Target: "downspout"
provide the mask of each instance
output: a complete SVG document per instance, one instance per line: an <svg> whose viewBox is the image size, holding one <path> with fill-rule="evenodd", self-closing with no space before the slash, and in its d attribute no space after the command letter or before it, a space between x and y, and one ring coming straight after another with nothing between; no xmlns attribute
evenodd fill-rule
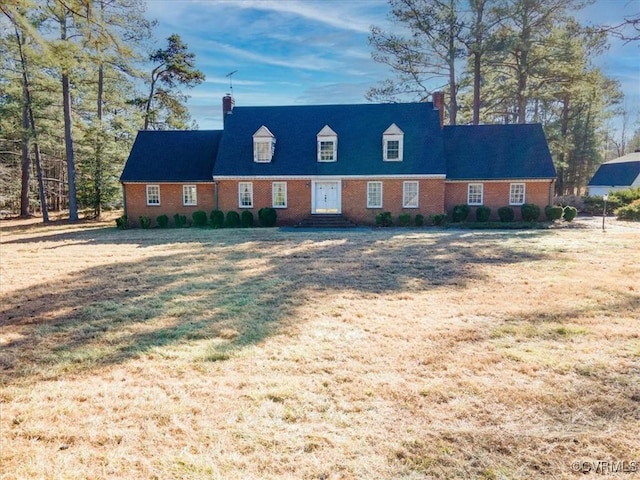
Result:
<svg viewBox="0 0 640 480"><path fill-rule="evenodd" d="M219 210L218 195L218 181L215 181L214 179L214 202L215 210Z"/></svg>

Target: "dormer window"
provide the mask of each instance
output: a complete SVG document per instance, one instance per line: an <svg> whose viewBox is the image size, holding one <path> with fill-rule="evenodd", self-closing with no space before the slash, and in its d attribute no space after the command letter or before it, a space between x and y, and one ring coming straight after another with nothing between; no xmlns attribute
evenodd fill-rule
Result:
<svg viewBox="0 0 640 480"><path fill-rule="evenodd" d="M262 125L253 135L253 146L254 162L267 163L272 161L275 149L276 138L269 130L266 126Z"/></svg>
<svg viewBox="0 0 640 480"><path fill-rule="evenodd" d="M325 125L321 131L317 135L317 162L333 162L337 161L337 140L338 140L336 132L331 129L328 125Z"/></svg>
<svg viewBox="0 0 640 480"><path fill-rule="evenodd" d="M403 141L404 133L394 122L383 134L383 161L403 161Z"/></svg>

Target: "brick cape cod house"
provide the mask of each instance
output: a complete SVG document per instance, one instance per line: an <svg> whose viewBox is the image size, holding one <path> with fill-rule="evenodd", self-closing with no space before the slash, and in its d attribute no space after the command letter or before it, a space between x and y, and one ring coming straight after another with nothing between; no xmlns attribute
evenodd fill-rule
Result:
<svg viewBox="0 0 640 480"><path fill-rule="evenodd" d="M435 94L434 102L414 103L254 107L235 107L230 95L223 98L224 128L216 131L143 131L139 132L120 179L124 188L125 212L133 226L141 215L155 220L158 215L181 213L190 217L195 210L252 211L255 215L261 207L274 207L278 213L278 225L293 225L314 214L339 214L358 224L374 224L377 213L388 211L395 217L402 213L429 215L450 212L457 203L490 207L495 218L499 207L512 205L518 217L521 203L534 203L542 208L551 203L556 173L542 128L539 124L510 125L442 126L443 95Z"/></svg>

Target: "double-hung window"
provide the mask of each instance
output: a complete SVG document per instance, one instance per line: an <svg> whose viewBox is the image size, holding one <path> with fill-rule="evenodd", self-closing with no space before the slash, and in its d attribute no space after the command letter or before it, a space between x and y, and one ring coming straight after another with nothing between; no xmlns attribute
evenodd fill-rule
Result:
<svg viewBox="0 0 640 480"><path fill-rule="evenodd" d="M521 205L525 203L525 183L510 183L510 188L509 205Z"/></svg>
<svg viewBox="0 0 640 480"><path fill-rule="evenodd" d="M239 208L253 208L253 184L250 182L238 182Z"/></svg>
<svg viewBox="0 0 640 480"><path fill-rule="evenodd" d="M160 185L146 185L146 195L147 205L160 205Z"/></svg>
<svg viewBox="0 0 640 480"><path fill-rule="evenodd" d="M403 141L404 133L394 122L383 134L383 161L403 161Z"/></svg>
<svg viewBox="0 0 640 480"><path fill-rule="evenodd" d="M376 181L372 182L367 182L367 208L382 208L382 182Z"/></svg>
<svg viewBox="0 0 640 480"><path fill-rule="evenodd" d="M272 182L272 208L287 208L287 182Z"/></svg>
<svg viewBox="0 0 640 480"><path fill-rule="evenodd" d="M404 181L403 184L403 208L418 208L419 204L418 199L418 181Z"/></svg>
<svg viewBox="0 0 640 480"><path fill-rule="evenodd" d="M261 163L268 163L272 161L274 154L276 141L275 137L266 126L262 125L253 135L253 148L254 162Z"/></svg>
<svg viewBox="0 0 640 480"><path fill-rule="evenodd" d="M469 205L478 206L483 205L483 183L469 183L468 186L467 204Z"/></svg>
<svg viewBox="0 0 640 480"><path fill-rule="evenodd" d="M197 205L197 190L196 185L183 185L183 206L193 206Z"/></svg>
<svg viewBox="0 0 640 480"><path fill-rule="evenodd" d="M331 129L328 125L325 125L317 135L317 162L333 162L337 161L337 142L338 140L336 132Z"/></svg>

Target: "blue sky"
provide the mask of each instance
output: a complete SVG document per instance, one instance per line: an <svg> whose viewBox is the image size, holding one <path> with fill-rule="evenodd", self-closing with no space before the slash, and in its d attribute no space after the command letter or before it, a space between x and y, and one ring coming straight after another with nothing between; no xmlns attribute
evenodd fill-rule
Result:
<svg viewBox="0 0 640 480"><path fill-rule="evenodd" d="M237 70L232 79L236 105L255 106L330 103L365 103L364 93L380 81L393 76L388 68L372 60L368 37L370 25L389 26L388 14L389 8L385 0L147 0L147 17L157 19L156 38L160 46L171 33L178 33L196 55L196 64L206 75L206 82L189 91L189 110L201 129L221 128L221 98L229 89L229 80L225 75ZM626 106L636 120L640 117L640 42L626 44L615 42L607 54L593 60L607 75L620 81L626 98ZM588 23L620 24L624 14L640 13L640 0L597 0L594 5L579 13L579 18Z"/></svg>

